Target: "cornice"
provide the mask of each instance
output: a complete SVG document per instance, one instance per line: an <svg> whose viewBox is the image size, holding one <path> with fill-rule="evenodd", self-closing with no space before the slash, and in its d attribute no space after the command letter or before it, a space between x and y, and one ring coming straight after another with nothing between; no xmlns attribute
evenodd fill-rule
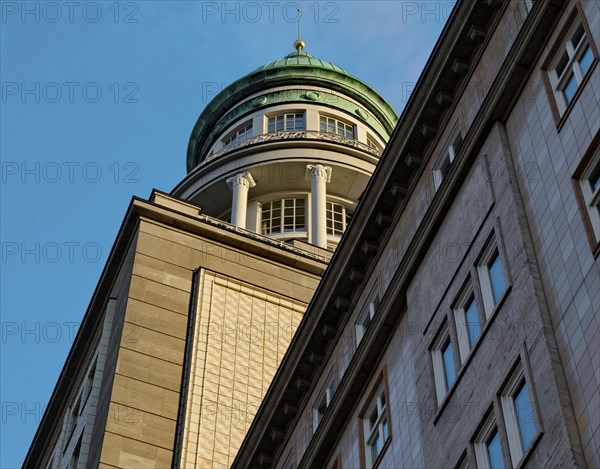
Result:
<svg viewBox="0 0 600 469"><path fill-rule="evenodd" d="M479 30L487 35L468 67L472 71L507 4L492 0L485 2L459 2L443 33L408 105L356 212L353 220L326 273L270 388L234 463L234 467L258 467L261 453L267 459L276 460L289 437L289 430L296 426L297 416L286 425L278 417L287 401L301 409L311 389L301 392L293 385L298 375L310 380L319 371L319 366L310 366L306 351L313 350L320 353L319 327L331 317L332 306L341 297L350 305L356 298L348 287L355 277L355 291L360 291L361 284L367 279L390 236L390 227L396 224L417 180L423 171L422 162L428 159L434 144L433 137L427 142L422 142L422 129L425 124L442 130L452 107L447 107L444 100L436 100L441 84L448 86L446 68L457 62L453 50L463 44L474 24L472 17L481 18L487 14L488 24ZM506 118L550 35L564 5L558 0L536 2L483 102L481 107L446 178L438 190L384 296L375 319L353 357L328 411L304 453L299 467L313 467L326 464L329 454L351 412L362 385L367 382L368 373L373 371L371 357L377 356L393 331L392 325L399 319L398 306L405 304L405 291L438 228L494 122ZM341 314L340 324L332 324L331 342L321 346L326 350L331 350L348 318L348 314ZM445 91L454 96L460 96L467 82L468 75L455 83L456 90ZM275 443L268 436L271 429L276 427L285 432L285 437ZM410 165L410 158L421 161L419 165ZM415 141L420 144L422 151L415 152ZM436 101L439 121L434 120Z"/></svg>
<svg viewBox="0 0 600 469"><path fill-rule="evenodd" d="M232 171L251 170L258 165L254 162L246 166L241 161L245 156L263 154L267 152L285 149L301 148L306 151L306 157L301 160L312 161L316 158L312 151L325 150L349 157L344 160L343 167L354 167L355 159L376 165L380 155L379 151L375 150L356 140L338 136L334 134L330 136L316 131L285 131L278 134L290 134L281 138L274 138L272 134L265 134L247 139L228 151L205 160L201 163L173 188L171 195L177 197L185 195L187 199L194 196L185 192L194 186L194 195L199 190L205 189L210 183L205 180L206 176L234 162L236 163ZM284 158L287 161L298 160L298 156ZM218 173L218 181L229 173ZM263 159L262 164L280 160ZM196 185L199 180L203 183Z"/></svg>

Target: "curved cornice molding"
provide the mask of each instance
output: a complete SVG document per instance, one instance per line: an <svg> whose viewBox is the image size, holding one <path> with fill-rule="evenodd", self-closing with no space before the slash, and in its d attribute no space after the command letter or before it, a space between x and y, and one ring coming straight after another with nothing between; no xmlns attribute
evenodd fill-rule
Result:
<svg viewBox="0 0 600 469"><path fill-rule="evenodd" d="M205 156L213 142L215 127L231 112L238 112L235 107L250 96L281 86L299 86L302 93L306 94L305 98L298 97L291 102L317 102L309 95L312 87L322 87L345 95L355 101L373 116L373 121L378 121L387 135L391 135L398 119L396 113L383 97L367 84L331 64L314 59L311 63L300 62L296 64L285 61L280 65L274 66L265 65L236 81L221 91L204 109L193 128L187 151L187 171L191 171ZM251 100L243 106L256 104L256 100ZM341 97L335 96L342 103ZM364 119L361 115L357 114L359 118Z"/></svg>

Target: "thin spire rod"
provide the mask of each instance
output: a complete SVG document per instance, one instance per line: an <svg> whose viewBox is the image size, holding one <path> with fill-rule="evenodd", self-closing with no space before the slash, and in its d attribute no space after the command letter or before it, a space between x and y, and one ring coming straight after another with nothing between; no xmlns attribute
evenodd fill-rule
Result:
<svg viewBox="0 0 600 469"><path fill-rule="evenodd" d="M301 38L301 19L302 9L298 7L297 11L298 17L297 16L298 30L298 38L294 43L294 48L295 48L297 52L301 52L306 47L305 43Z"/></svg>

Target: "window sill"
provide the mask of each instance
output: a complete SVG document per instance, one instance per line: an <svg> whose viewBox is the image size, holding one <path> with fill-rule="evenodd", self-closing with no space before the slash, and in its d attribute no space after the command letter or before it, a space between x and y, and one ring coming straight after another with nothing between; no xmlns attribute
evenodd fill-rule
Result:
<svg viewBox="0 0 600 469"><path fill-rule="evenodd" d="M371 467L371 469L377 469L380 464L387 449L391 444L391 436L389 436L386 441L381 450L381 451L378 456L374 463Z"/></svg>
<svg viewBox="0 0 600 469"><path fill-rule="evenodd" d="M531 455L537 446L542 437L544 433L543 431L539 431L531 444L527 450L522 456L518 463L514 465L514 469L520 469L525 467Z"/></svg>
<svg viewBox="0 0 600 469"><path fill-rule="evenodd" d="M506 288L501 297L492 310L489 315L484 311L486 318L486 324L482 333L482 337L484 335L493 319L497 315L498 311L503 305L508 295L512 289L512 285L513 284L509 283Z"/></svg>
<svg viewBox="0 0 600 469"><path fill-rule="evenodd" d="M477 340L458 372L454 382L438 406L438 409L433 421L433 425L437 424L446 406L456 389L476 351L480 346L488 332L494 320L509 294L512 289L512 284L508 284L508 285L499 301L495 306L486 322L486 323Z"/></svg>

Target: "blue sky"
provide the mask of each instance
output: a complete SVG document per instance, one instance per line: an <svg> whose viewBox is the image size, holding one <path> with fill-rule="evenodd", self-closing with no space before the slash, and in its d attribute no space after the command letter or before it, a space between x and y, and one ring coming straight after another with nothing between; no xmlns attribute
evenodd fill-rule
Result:
<svg viewBox="0 0 600 469"><path fill-rule="evenodd" d="M218 90L264 63L291 53L296 34L296 7L302 5L302 34L310 54L344 68L379 91L400 114L451 10L453 2L418 1L196 2L191 1L81 2L15 2L2 0L0 26L0 115L1 355L1 425L0 468L20 467L46 406L97 282L132 195L148 197L153 187L168 192L184 177L187 142L198 115Z"/></svg>

